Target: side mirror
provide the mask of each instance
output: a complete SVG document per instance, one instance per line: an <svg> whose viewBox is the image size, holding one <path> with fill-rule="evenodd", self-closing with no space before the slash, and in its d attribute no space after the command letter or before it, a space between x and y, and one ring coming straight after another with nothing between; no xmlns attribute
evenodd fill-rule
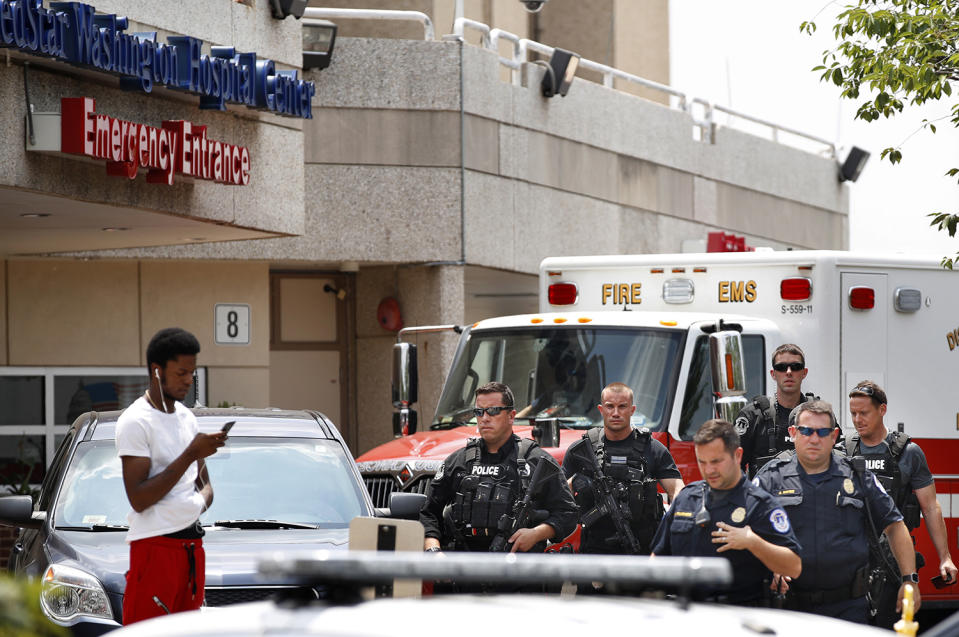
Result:
<svg viewBox="0 0 959 637"><path fill-rule="evenodd" d="M389 517L396 518L414 520L418 520L420 512L425 505L427 500L427 495L418 493L395 492L391 494L389 502Z"/></svg>
<svg viewBox="0 0 959 637"><path fill-rule="evenodd" d="M38 528L42 523L45 516L39 514L34 518L33 504L31 496L27 495L17 495L0 497L0 525L7 526L30 528Z"/></svg>
<svg viewBox="0 0 959 637"><path fill-rule="evenodd" d="M393 345L392 386L392 399L393 407L397 410L393 415L393 423L394 435L399 436L415 433L417 424L417 412L409 407L418 400L417 392L418 386L416 346L410 343L400 342Z"/></svg>
<svg viewBox="0 0 959 637"><path fill-rule="evenodd" d="M734 331L718 331L709 335L710 368L714 395L719 397L715 400L716 417L734 423L739 411L749 402L745 397L745 370L740 332Z"/></svg>

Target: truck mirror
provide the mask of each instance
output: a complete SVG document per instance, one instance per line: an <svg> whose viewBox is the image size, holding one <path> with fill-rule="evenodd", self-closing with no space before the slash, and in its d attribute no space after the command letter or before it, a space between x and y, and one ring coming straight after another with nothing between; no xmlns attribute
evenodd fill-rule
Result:
<svg viewBox="0 0 959 637"><path fill-rule="evenodd" d="M410 343L400 342L393 345L392 386L392 405L399 411L394 412L393 421L394 436L414 434L417 426L417 412L409 407L417 401L417 365L416 346Z"/></svg>
<svg viewBox="0 0 959 637"><path fill-rule="evenodd" d="M739 412L748 402L745 397L745 370L740 332L735 331L718 331L709 335L710 366L715 399L716 417L733 423Z"/></svg>
<svg viewBox="0 0 959 637"><path fill-rule="evenodd" d="M417 419L418 421L417 411L409 408L401 408L393 414L393 426L394 436L398 436L411 435L417 431Z"/></svg>
<svg viewBox="0 0 959 637"><path fill-rule="evenodd" d="M416 346L410 343L401 342L393 345L392 396L392 403L395 408L407 408L417 401L417 363Z"/></svg>
<svg viewBox="0 0 959 637"><path fill-rule="evenodd" d="M558 419L554 418L547 419L538 419L534 421L532 435L537 444L542 447L560 447L560 424Z"/></svg>

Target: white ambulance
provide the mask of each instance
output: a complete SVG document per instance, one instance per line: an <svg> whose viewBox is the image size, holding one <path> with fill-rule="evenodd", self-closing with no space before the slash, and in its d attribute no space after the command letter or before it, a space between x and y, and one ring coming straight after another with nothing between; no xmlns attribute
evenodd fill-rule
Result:
<svg viewBox="0 0 959 637"><path fill-rule="evenodd" d="M395 365L402 381L394 385L397 432L405 434L357 459L373 495L386 490L423 491L439 461L477 433L472 413L474 388L493 380L504 382L515 392L518 435L531 437L536 420L553 417L563 425L554 455L561 460L566 447L581 436L584 429L603 424L597 408L602 387L617 380L633 387L637 406L633 425L649 427L671 452L686 481L699 479L691 439L700 424L714 415L716 407L709 339L719 323L741 332L746 398L776 391L768 373L772 350L784 343L797 343L805 352L809 373L802 387L832 403L848 436L854 432L847 410L847 394L860 380L873 380L885 389L890 399L885 423L892 428L901 427L923 447L934 475L952 547L956 547L959 512L959 392L953 390L959 358L959 273L942 269L938 259L823 251L759 251L751 253L726 253L546 258L540 268L540 314L489 318L461 328L461 340L434 416L413 433L408 417L409 363ZM959 601L959 591L928 587L929 574L922 574L924 603ZM926 532L918 531L919 548L931 562L936 555ZM415 341L417 332L443 328L405 329L402 338Z"/></svg>

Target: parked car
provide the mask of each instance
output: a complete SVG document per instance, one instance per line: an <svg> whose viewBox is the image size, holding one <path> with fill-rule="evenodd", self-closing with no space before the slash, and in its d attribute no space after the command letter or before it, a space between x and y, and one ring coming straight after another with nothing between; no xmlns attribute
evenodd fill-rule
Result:
<svg viewBox="0 0 959 637"><path fill-rule="evenodd" d="M422 599L388 598L358 601L358 595L348 593L352 585L379 584L401 575L471 581L525 583L602 581L632 587L674 589L733 579L729 562L720 558L703 558L573 555L445 554L401 553L357 554L352 551L325 556L318 554L264 559L262 573L286 573L303 581L340 587L341 604L325 601L301 604L262 602L176 614L144 621L119 630L115 637L192 637L315 636L388 637L403 635L455 633L459 637L486 637L492 633L543 635L588 634L613 636L631 628L645 634L692 635L722 635L726 637L841 635L845 637L889 635L888 631L819 616L788 611L688 602L681 592L676 599L631 598L612 596L573 596L550 594L448 595Z"/></svg>
<svg viewBox="0 0 959 637"><path fill-rule="evenodd" d="M206 554L206 605L211 607L268 599L282 592L286 597L323 598L322 587L297 585L284 578L257 575L256 559L265 552L301 549L346 549L351 518L376 514L351 454L334 425L320 413L303 411L228 409L194 409L202 432L218 431L226 421L236 420L225 446L206 460L214 491L214 504L201 516ZM9 560L10 572L42 578L41 602L44 613L56 624L70 627L75 634L101 634L120 625L129 549L124 539L130 508L122 482L121 464L114 445L117 412L83 414L76 420L59 447L34 504L29 496L0 497L0 524L22 528Z"/></svg>

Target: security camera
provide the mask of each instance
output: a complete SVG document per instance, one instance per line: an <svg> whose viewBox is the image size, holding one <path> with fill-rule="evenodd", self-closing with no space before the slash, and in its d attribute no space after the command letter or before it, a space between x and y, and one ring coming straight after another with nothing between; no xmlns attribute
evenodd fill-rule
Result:
<svg viewBox="0 0 959 637"><path fill-rule="evenodd" d="M545 4L549 0L519 0L524 6L527 11L531 13L536 13L540 12Z"/></svg>

